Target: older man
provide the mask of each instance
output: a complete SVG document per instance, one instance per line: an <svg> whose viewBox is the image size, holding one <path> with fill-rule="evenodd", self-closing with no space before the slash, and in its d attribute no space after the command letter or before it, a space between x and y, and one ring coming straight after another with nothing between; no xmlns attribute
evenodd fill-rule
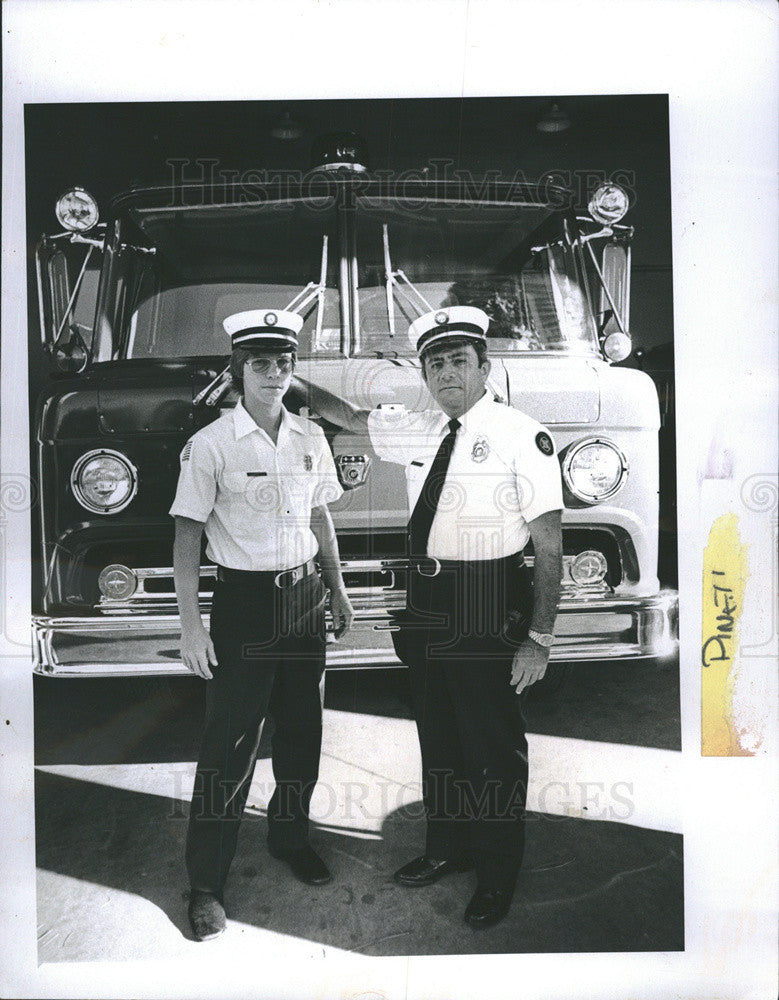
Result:
<svg viewBox="0 0 779 1000"><path fill-rule="evenodd" d="M213 938L226 929L223 894L252 777L266 711L274 716L272 761L276 787L268 807L268 844L271 854L285 861L299 880L314 886L331 881L329 869L308 842L308 811L319 767L322 708L319 687L325 664L324 603L328 585L337 634L350 626L353 615L341 575L336 537L327 504L342 495L332 456L320 427L285 410L282 400L293 375L301 317L293 312L269 309L241 312L225 319L225 331L232 336L231 376L242 397L234 408L194 435L183 448L178 489L170 512L175 518L174 574L182 628L181 655L186 667L208 681L206 723L194 784L186 852L191 891L188 917L197 940ZM198 602L201 538L205 530L208 557L219 566L208 633L202 622ZM314 564L317 556L325 583Z"/></svg>
<svg viewBox="0 0 779 1000"><path fill-rule="evenodd" d="M508 913L524 848L524 818L528 770L525 728L517 693L544 676L552 643L562 570L561 511L563 506L560 470L551 436L544 427L522 412L494 401L485 388L491 367L485 351L489 316L475 307L453 306L423 315L408 331L421 359L422 375L439 409L416 412L357 409L321 389L299 382L316 410L332 422L356 431L367 429L378 457L405 465L409 500L409 551L413 567L409 577L408 605L395 646L408 666L421 750L427 831L425 851L394 874L403 886L426 886L453 872L476 868L477 889L465 911L465 921L475 928L494 925ZM535 560L532 581L521 552L532 539Z"/></svg>

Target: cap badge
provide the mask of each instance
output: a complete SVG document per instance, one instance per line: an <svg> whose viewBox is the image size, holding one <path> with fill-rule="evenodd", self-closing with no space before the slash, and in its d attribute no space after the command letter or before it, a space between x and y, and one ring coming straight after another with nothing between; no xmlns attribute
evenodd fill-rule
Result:
<svg viewBox="0 0 779 1000"><path fill-rule="evenodd" d="M471 458L474 462L481 463L487 458L490 452L490 447L486 437L480 436L475 439L473 446Z"/></svg>
<svg viewBox="0 0 779 1000"><path fill-rule="evenodd" d="M539 450L544 454L548 456L552 455L554 451L554 446L551 438L546 432L540 432L536 435L535 442Z"/></svg>
<svg viewBox="0 0 779 1000"><path fill-rule="evenodd" d="M265 314L264 320L266 325L270 326L274 326L278 322L278 318L275 312L269 312Z"/></svg>
<svg viewBox="0 0 779 1000"><path fill-rule="evenodd" d="M437 325L442 325L448 322L449 318L448 313L441 311L435 314L435 321Z"/></svg>

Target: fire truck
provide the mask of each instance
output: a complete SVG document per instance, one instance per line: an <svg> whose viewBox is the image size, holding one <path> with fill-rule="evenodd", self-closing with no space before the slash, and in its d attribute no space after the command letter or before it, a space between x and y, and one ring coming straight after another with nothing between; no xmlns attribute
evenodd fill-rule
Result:
<svg viewBox="0 0 779 1000"><path fill-rule="evenodd" d="M103 221L90 193L75 186L56 202L58 230L41 238L35 252L41 342L46 363L33 426L34 463L41 496L34 528L33 669L47 676L183 674L172 567L173 520L168 513L177 482L180 452L190 436L236 403L226 370L231 344L222 324L229 314L258 307L297 310L304 319L298 356L298 374L362 407L424 408L433 405L406 330L420 313L457 304L478 306L489 314L490 393L546 424L555 439L564 486L562 595L551 659L564 662L667 656L675 649L677 597L658 583L658 396L648 374L616 364L630 355L629 306L632 227L623 222L630 200L618 184L606 183L593 192L585 212L561 186L489 179L478 185L456 178L373 175L353 137L338 136L322 144L311 171L255 178L250 185L217 178L132 189L113 198ZM331 508L339 538L344 577L357 613L354 628L341 641L328 643L328 668L399 667L391 642L391 614L405 604L407 500L403 468L377 459L368 439L331 426L291 391L285 404L324 426L345 493ZM199 599L206 624L216 570L203 556Z"/></svg>

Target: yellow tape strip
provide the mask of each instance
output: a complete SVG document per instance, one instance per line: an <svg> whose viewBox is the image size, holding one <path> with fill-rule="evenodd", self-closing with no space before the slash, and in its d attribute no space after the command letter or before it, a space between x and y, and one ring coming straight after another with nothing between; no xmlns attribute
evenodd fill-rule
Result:
<svg viewBox="0 0 779 1000"><path fill-rule="evenodd" d="M749 572L746 546L741 543L737 515L732 512L717 519L711 529L703 561L703 613L701 661L702 665L702 756L754 756L741 746L738 729L733 717L733 688L738 669L739 628L746 582Z"/></svg>

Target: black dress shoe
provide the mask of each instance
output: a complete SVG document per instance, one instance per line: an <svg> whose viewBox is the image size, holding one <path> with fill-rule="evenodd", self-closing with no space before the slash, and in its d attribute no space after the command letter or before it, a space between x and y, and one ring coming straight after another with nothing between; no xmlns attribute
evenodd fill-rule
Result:
<svg viewBox="0 0 779 1000"><path fill-rule="evenodd" d="M465 910L464 919L473 928L485 928L496 924L506 916L510 908L513 892L506 889L494 889L478 888Z"/></svg>
<svg viewBox="0 0 779 1000"><path fill-rule="evenodd" d="M285 862L298 880L307 885L323 885L329 883L332 879L331 873L319 855L308 844L304 847L290 851L280 851L269 846L269 850L272 856Z"/></svg>
<svg viewBox="0 0 779 1000"><path fill-rule="evenodd" d="M192 890L188 910L188 915L191 928L195 937L199 941L205 941L215 938L226 930L226 915L220 899L214 893L196 890Z"/></svg>
<svg viewBox="0 0 779 1000"><path fill-rule="evenodd" d="M465 858L445 860L437 859L424 855L414 859L395 872L394 879L398 884L408 887L419 887L433 884L445 876L453 873L467 871L473 869L474 863L471 859Z"/></svg>

